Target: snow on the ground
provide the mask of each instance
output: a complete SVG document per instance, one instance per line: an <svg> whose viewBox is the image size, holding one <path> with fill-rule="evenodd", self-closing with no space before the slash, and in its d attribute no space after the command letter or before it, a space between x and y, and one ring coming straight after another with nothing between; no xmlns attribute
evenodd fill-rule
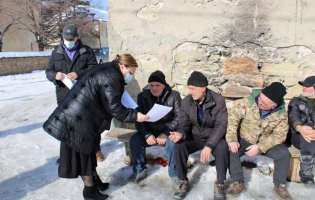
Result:
<svg viewBox="0 0 315 200"><path fill-rule="evenodd" d="M30 52L0 52L0 58L4 58L19 57L27 57L44 56L51 56L52 51L44 51L38 52L32 51Z"/></svg>
<svg viewBox="0 0 315 200"><path fill-rule="evenodd" d="M0 76L0 173L0 200L15 200L19 199L32 200L48 200L52 199L63 200L69 199L74 200L82 199L83 182L80 178L74 179L63 179L58 177L58 166L55 162L59 156L59 142L42 130L42 125L56 107L55 86L46 79L44 71L36 71L29 74L6 76ZM154 199L172 199L173 193L172 184L167 172L167 168L160 165L147 165L149 177L137 185L127 183L126 179L132 172L132 167L125 165L124 159L125 151L123 143L105 139L102 135L101 148L106 159L98 164L98 172L102 180L110 182L110 187L105 193L110 195L111 199L123 200ZM188 175L192 188L185 199L190 200L204 200L213 199L213 184L216 177L216 171L214 166L206 165L199 162L200 151L191 155L189 159L194 165L189 171ZM241 200L248 199L279 199L272 191L273 187L272 176L260 173L257 168L244 170L245 178L246 192L242 193L237 199ZM315 199L314 186L309 186L299 183L290 182L286 184L294 199ZM164 148L158 147L149 147L146 154L152 158L167 158ZM243 157L242 160L251 160L256 163L266 163L273 169L272 160L258 156L253 158ZM232 182L228 174L225 193Z"/></svg>

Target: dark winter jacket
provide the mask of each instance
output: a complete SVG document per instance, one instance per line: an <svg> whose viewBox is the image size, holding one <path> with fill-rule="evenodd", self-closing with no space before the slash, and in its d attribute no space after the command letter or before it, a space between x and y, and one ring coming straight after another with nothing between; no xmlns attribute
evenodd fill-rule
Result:
<svg viewBox="0 0 315 200"><path fill-rule="evenodd" d="M46 69L46 73L47 79L54 83L56 85L56 89L57 101L58 105L61 103L69 91L68 87L64 85L62 81L55 79L56 73L61 72L67 74L70 72L74 72L78 74L78 79L80 79L84 73L93 68L97 65L97 61L93 50L89 47L85 45L79 40L79 48L74 56L73 61L71 61L66 52L62 46L62 44L58 45L53 51L49 61L48 68Z"/></svg>
<svg viewBox="0 0 315 200"><path fill-rule="evenodd" d="M140 123L136 122L136 128L138 132L142 135L145 140L152 134L156 137L163 133L170 136L170 131L175 131L178 126L179 116L181 104L181 99L180 95L177 91L173 91L167 84L161 97L161 105L168 106L173 108L168 114L159 120L155 122L144 122ZM154 105L152 102L152 98L157 98L151 95L150 89L146 89L138 95L138 106L137 110L142 113L147 114Z"/></svg>
<svg viewBox="0 0 315 200"><path fill-rule="evenodd" d="M121 98L124 91L124 87L125 83L123 75L117 63L114 61L100 65L84 74L70 91L63 101L55 110L44 124L44 130L57 139L65 143L77 151L86 154L95 154L98 149L100 139L100 135L105 129L109 129L111 121L113 117L119 121L132 123L136 122L137 112L135 109L129 109L123 106L121 102Z"/></svg>
<svg viewBox="0 0 315 200"><path fill-rule="evenodd" d="M293 97L288 106L288 115L289 119L290 129L291 134L292 134L296 133L295 129L297 125L303 125L308 122L315 122L315 104L311 110L310 105L305 97L299 96L301 97ZM312 109L312 113L311 111Z"/></svg>
<svg viewBox="0 0 315 200"><path fill-rule="evenodd" d="M180 114L179 125L177 132L183 133L184 135L183 139L185 139L189 133L194 135L192 136L200 138L208 139L205 145L213 150L217 145L220 140L224 138L226 131L228 119L228 115L225 101L224 97L212 91L207 89L207 93L209 94L210 100L204 103L203 108L203 120L201 126L198 122L197 111L197 102L193 99L191 95L184 98L182 102Z"/></svg>

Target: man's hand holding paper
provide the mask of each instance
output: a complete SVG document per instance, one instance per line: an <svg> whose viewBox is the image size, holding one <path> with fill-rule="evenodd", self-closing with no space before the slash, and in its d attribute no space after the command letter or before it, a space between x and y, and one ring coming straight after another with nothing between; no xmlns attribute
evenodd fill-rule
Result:
<svg viewBox="0 0 315 200"><path fill-rule="evenodd" d="M67 78L69 77L65 75L61 80L67 87L71 90L74 85L76 84L77 80L73 80L69 78Z"/></svg>

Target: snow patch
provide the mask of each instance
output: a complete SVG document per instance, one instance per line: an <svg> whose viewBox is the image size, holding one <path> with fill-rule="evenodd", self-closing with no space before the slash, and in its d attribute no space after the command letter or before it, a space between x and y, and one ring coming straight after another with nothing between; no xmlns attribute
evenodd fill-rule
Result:
<svg viewBox="0 0 315 200"><path fill-rule="evenodd" d="M41 52L0 52L0 58L4 58L21 57L34 57L47 56L51 56L52 51L43 51Z"/></svg>

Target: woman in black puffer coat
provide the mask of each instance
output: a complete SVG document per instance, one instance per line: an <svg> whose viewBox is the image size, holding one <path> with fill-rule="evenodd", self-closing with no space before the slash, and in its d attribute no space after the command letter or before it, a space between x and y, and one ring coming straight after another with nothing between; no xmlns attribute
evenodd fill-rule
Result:
<svg viewBox="0 0 315 200"><path fill-rule="evenodd" d="M118 120L124 122L143 122L150 118L142 114L136 110L124 107L121 103L121 98L124 91L124 85L131 80L137 68L137 64L133 57L129 54L125 54L120 56L118 54L114 61L100 65L84 74L68 94L60 105L55 110L44 124L43 127L45 131L62 142L60 154L59 176L63 178L76 178L81 175L85 185L83 192L84 199L106 199L109 197L105 194L101 194L98 190L104 190L108 188L108 183L102 183L96 172L97 163L95 154L99 150L100 135L105 129L109 129L111 121L113 117Z"/></svg>

